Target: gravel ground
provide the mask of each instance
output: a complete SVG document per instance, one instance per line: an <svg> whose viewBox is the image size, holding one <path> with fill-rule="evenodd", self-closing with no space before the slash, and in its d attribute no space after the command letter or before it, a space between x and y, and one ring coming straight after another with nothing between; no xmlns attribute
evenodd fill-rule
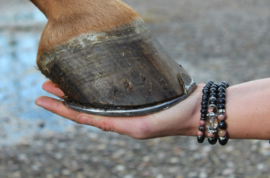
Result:
<svg viewBox="0 0 270 178"><path fill-rule="evenodd" d="M140 141L124 136L112 133L106 133L95 130L90 130L85 126L70 124L65 131L60 132L44 130L36 131L21 139L15 144L2 144L0 152L0 178L62 178L66 177L77 178L179 178L196 177L203 178L234 177L238 178L247 177L270 178L270 145L268 141L248 140L231 140L227 146L210 146L206 143L199 145L194 137L171 137ZM141 14L154 36L158 39L171 55L175 59L188 71L198 83L205 82L210 79L217 81L226 80L232 84L236 84L252 80L269 77L270 59L270 1L266 0L203 0L147 0L143 1L129 0L124 0ZM25 35L34 34L39 35L45 24L44 20L31 4L24 0L12 0L8 1L0 0L0 32L11 35L21 34ZM0 119L6 121L1 123L1 127L16 122L21 126L22 118L13 119L7 111ZM10 103L4 103L0 105L0 109L6 108L1 105L14 106ZM42 129L45 120L35 126ZM26 127L16 128L23 132ZM9 133L0 133L1 136ZM33 102L34 97L28 101Z"/></svg>

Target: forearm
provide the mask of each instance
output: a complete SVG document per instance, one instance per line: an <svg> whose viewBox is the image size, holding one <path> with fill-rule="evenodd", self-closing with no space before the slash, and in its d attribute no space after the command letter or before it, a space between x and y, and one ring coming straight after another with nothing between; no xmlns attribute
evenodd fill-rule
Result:
<svg viewBox="0 0 270 178"><path fill-rule="evenodd" d="M228 88L227 97L227 109L226 111L227 113L228 133L231 138L256 139L270 139L270 79L263 79L242 84L238 85Z"/></svg>
<svg viewBox="0 0 270 178"><path fill-rule="evenodd" d="M227 129L230 138L239 139L270 139L270 78L268 79L258 80L229 87L226 91L226 111L227 117L226 121L228 126ZM196 106L196 111L193 116L191 120L191 124L193 125L191 135L196 136L199 125L200 115L200 106L201 100L202 99L198 99L198 103ZM200 85L200 91L202 88ZM201 98L202 94L201 93L200 98Z"/></svg>

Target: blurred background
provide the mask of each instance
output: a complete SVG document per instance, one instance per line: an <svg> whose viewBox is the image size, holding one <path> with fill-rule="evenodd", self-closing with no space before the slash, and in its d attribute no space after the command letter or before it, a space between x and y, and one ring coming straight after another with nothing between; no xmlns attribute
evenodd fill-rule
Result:
<svg viewBox="0 0 270 178"><path fill-rule="evenodd" d="M234 178L243 177L254 177L269 178L270 168L270 145L268 141L248 140L230 140L227 146L223 147L218 145L210 146L206 141L203 145L198 144L195 137L171 137L140 141L113 133L105 133L88 126L81 126L66 120L34 105L34 99L41 95L49 95L40 88L45 79L35 67L36 53L40 36L47 20L28 0L0 0L0 148L0 178L60 178L65 177L80 178L187 178L230 177ZM270 77L270 1L266 0L176 0L123 0L141 14L152 33L160 42L173 58L187 70L197 83L204 83L211 79L217 82L225 80L232 85L258 79Z"/></svg>

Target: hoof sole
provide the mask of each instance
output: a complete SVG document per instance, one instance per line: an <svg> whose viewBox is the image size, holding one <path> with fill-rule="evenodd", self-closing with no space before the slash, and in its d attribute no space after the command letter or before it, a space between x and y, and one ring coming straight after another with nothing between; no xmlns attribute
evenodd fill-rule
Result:
<svg viewBox="0 0 270 178"><path fill-rule="evenodd" d="M97 108L91 107L87 107L79 104L73 103L66 101L64 101L65 105L74 110L85 113L97 115L106 116L111 116L115 117L120 116L134 116L145 115L165 110L177 104L187 98L196 88L196 83L192 81L192 84L188 86L187 94L185 94L179 97L163 103L154 105L154 106L143 107L141 108L127 109L119 107L108 109Z"/></svg>

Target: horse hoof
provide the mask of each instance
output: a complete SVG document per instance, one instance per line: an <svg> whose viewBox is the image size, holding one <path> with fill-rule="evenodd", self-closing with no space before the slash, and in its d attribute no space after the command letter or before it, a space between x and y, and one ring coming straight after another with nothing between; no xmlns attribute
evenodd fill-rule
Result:
<svg viewBox="0 0 270 178"><path fill-rule="evenodd" d="M153 38L141 19L137 18L133 23L108 30L107 31L83 34L72 38L63 44L40 55L37 63L42 73L56 84L64 92L66 105L78 111L99 115L118 116L130 116L147 114L163 110L176 104L184 99L196 88L196 84L186 71L180 66L169 56L158 42Z"/></svg>

